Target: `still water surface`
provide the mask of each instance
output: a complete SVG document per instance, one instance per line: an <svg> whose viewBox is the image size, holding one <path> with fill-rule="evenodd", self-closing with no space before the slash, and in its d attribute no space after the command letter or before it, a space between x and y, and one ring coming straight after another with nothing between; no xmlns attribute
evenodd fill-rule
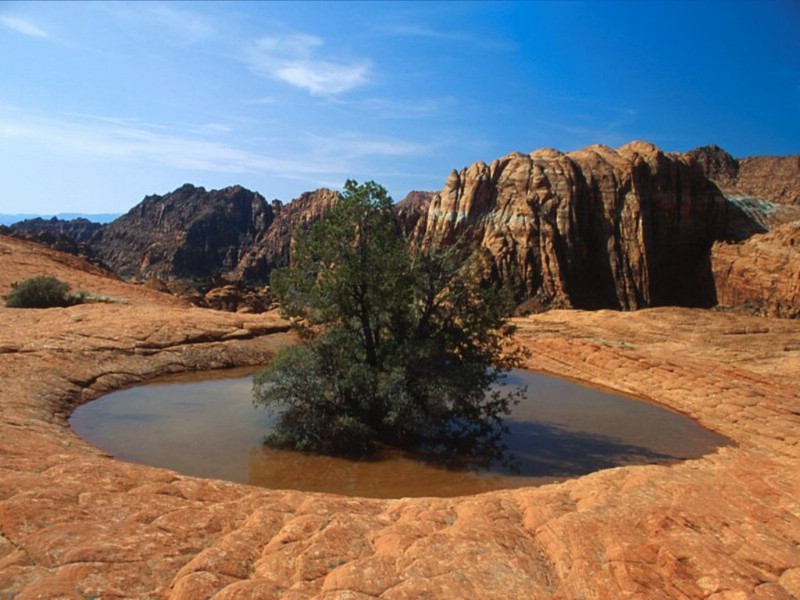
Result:
<svg viewBox="0 0 800 600"><path fill-rule="evenodd" d="M655 405L550 376L514 370L507 380L510 385L528 385L528 394L507 420L510 432L506 442L516 463L516 472L499 466L490 470L448 470L409 456L393 456L380 460L357 461L268 449L260 442L275 420L265 409L252 407L252 369L183 375L112 393L76 409L70 420L75 433L119 459L172 469L185 474L215 478L276 489L292 489L374 497L451 496L541 484L575 477L609 467L636 464L666 464L703 455L728 442L725 438L708 431L687 417Z"/></svg>

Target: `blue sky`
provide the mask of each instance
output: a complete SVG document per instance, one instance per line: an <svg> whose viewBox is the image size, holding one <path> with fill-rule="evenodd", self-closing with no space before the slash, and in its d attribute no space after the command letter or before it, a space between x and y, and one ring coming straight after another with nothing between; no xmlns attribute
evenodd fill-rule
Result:
<svg viewBox="0 0 800 600"><path fill-rule="evenodd" d="M800 153L800 1L778 2L443 2L313 3L3 2L0 11L0 213L125 212L150 193L164 194L187 182L213 189L238 184L285 201L318 187L340 187L347 178L379 181L398 201L410 190L440 190L451 170L518 151L527 153L544 146L570 151L598 142L616 147L636 138L650 141L671 152L714 143L738 156Z"/></svg>

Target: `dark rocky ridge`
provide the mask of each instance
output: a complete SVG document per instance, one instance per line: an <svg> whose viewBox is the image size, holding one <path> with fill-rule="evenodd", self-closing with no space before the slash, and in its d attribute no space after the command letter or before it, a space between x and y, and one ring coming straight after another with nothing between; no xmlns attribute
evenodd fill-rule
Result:
<svg viewBox="0 0 800 600"><path fill-rule="evenodd" d="M28 219L14 223L9 228L13 232L26 232L35 233L44 232L51 235L57 236L62 235L70 237L73 241L79 244L89 243L98 230L103 229L103 225L85 218L78 218L66 220L55 217L48 219L39 218Z"/></svg>
<svg viewBox="0 0 800 600"><path fill-rule="evenodd" d="M102 224L94 222L82 217L66 220L55 217L47 219L37 217L16 222L8 226L0 226L0 232L17 238L35 242L63 252L83 257L91 262L102 266L91 245L91 240L103 228Z"/></svg>
<svg viewBox="0 0 800 600"><path fill-rule="evenodd" d="M208 192L203 188L187 184L164 196L150 195L127 213L106 226L93 238L92 243L102 261L121 277L152 278L167 279L171 277L190 279L202 279L223 274L236 268L244 252L253 245L257 235L272 223L274 216L272 208L261 195L238 186Z"/></svg>

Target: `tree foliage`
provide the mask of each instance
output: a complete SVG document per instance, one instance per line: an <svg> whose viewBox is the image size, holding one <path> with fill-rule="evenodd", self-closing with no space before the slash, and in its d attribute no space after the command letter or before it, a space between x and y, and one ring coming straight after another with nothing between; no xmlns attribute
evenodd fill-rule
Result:
<svg viewBox="0 0 800 600"><path fill-rule="evenodd" d="M254 380L254 402L280 411L280 420L267 442L277 446L334 454L369 454L378 443L405 449L446 450L461 455L496 457L502 453L503 418L517 400L517 392L503 393L492 387L522 358L521 350L503 346L510 331L505 318L510 307L509 296L486 280L486 260L459 244L446 248L411 248L401 231L385 189L371 181L361 185L348 180L339 203L309 230L295 238L290 267L273 273L271 283L284 315L292 319L302 336L303 344L283 351Z"/></svg>

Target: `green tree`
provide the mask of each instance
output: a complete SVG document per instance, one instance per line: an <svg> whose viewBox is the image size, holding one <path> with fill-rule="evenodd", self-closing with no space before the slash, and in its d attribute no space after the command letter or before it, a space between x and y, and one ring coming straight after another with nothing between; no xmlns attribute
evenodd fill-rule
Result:
<svg viewBox="0 0 800 600"><path fill-rule="evenodd" d="M522 351L509 347L506 315L510 307L509 296L488 282L486 259L458 244L445 249L411 247L401 231L385 189L371 181L361 185L348 180L339 203L309 230L295 238L290 267L274 272L270 283L285 316L292 319L304 340L301 345L283 351L254 380L254 402L281 412L278 424L266 441L272 445L333 454L369 454L379 443L405 449L419 449L493 458L502 455L503 418L517 400L520 390L505 394L492 386L522 360Z"/></svg>

